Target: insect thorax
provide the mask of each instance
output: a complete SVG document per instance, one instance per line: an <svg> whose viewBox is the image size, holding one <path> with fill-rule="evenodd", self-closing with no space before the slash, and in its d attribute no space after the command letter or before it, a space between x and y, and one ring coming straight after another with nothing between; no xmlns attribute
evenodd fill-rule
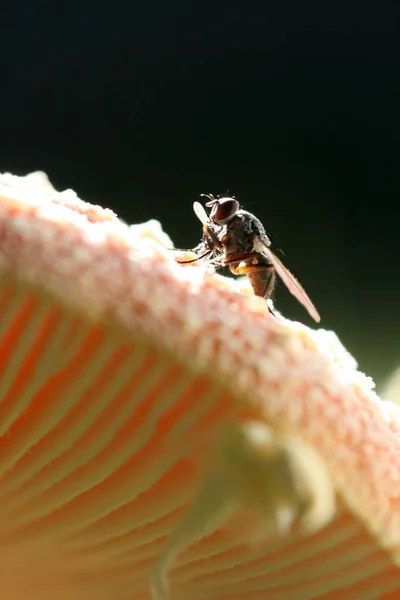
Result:
<svg viewBox="0 0 400 600"><path fill-rule="evenodd" d="M251 215L241 211L226 225L226 234L225 251L226 255L239 252L250 253L253 249L253 239L254 235L252 231L252 215Z"/></svg>

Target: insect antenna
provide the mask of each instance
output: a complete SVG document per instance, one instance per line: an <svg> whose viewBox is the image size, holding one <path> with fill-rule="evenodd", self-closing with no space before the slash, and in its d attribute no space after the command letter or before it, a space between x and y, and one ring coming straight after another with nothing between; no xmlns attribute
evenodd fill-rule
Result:
<svg viewBox="0 0 400 600"><path fill-rule="evenodd" d="M218 200L212 195L214 194L200 194L200 197L204 197L209 199L209 202L206 203L206 206L211 206L217 202Z"/></svg>

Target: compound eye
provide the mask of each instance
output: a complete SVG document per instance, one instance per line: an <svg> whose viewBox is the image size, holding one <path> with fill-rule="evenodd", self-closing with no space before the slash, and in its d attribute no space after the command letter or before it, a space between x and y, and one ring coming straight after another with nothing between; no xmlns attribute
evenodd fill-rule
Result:
<svg viewBox="0 0 400 600"><path fill-rule="evenodd" d="M239 204L237 200L230 198L223 198L218 200L218 203L214 205L212 212L211 217L215 222L219 224L223 224L230 220L235 214L239 208Z"/></svg>

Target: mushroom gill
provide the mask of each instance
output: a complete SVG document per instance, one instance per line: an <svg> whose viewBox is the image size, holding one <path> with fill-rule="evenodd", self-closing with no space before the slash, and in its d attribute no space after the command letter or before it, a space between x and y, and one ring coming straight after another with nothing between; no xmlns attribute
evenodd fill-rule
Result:
<svg viewBox="0 0 400 600"><path fill-rule="evenodd" d="M333 334L271 316L264 303L237 283L206 272L202 266L182 267L176 263L169 240L156 221L129 227L108 210L81 202L71 190L58 194L41 173L22 177L0 175L0 537L2 544L0 598L6 600L291 600L376 599L393 600L400 597L400 468L400 420L397 407L381 401Z"/></svg>

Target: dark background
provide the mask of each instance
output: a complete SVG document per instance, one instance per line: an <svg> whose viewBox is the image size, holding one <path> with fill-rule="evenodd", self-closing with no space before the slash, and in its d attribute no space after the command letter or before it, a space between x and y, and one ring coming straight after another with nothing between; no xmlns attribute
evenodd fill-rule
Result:
<svg viewBox="0 0 400 600"><path fill-rule="evenodd" d="M2 5L0 20L0 47L3 66L0 84L1 133L0 170L21 174L43 169L57 189L73 188L83 199L113 208L124 220L135 223L156 217L180 249L198 244L201 226L191 209L199 193L233 194L265 223L277 248L285 249L285 262L303 283L321 313L323 327L333 328L366 372L381 382L400 361L399 298L399 243L400 39L398 2L305 1L218 3L169 2L106 4L23 1ZM276 304L285 314L311 324L307 314L280 285Z"/></svg>

